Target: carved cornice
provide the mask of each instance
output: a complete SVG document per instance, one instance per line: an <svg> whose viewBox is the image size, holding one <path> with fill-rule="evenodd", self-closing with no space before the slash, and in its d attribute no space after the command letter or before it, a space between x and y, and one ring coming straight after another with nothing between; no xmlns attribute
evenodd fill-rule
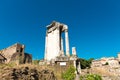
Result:
<svg viewBox="0 0 120 80"><path fill-rule="evenodd" d="M57 30L61 30L61 32L67 31L68 29L67 25L57 22L53 21L55 22L53 22L49 25L47 27L47 33L51 33L53 31L57 29Z"/></svg>

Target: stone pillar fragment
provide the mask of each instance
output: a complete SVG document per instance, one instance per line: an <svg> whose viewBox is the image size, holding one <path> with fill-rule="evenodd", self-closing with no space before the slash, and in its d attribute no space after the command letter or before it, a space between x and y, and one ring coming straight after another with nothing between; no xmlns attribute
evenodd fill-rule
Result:
<svg viewBox="0 0 120 80"><path fill-rule="evenodd" d="M76 48L74 47L72 47L72 55L75 56L76 56Z"/></svg>
<svg viewBox="0 0 120 80"><path fill-rule="evenodd" d="M120 62L120 53L118 53L118 59Z"/></svg>
<svg viewBox="0 0 120 80"><path fill-rule="evenodd" d="M75 69L76 67L76 60L74 60L73 62L74 64Z"/></svg>
<svg viewBox="0 0 120 80"><path fill-rule="evenodd" d="M80 60L78 63L78 71L81 75L81 69Z"/></svg>

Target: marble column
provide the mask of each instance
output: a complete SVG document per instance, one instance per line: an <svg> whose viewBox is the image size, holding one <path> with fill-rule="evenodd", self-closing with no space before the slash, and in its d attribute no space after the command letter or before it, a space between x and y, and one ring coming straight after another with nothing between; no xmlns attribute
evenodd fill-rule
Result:
<svg viewBox="0 0 120 80"><path fill-rule="evenodd" d="M57 27L56 33L56 37L53 39L57 39L55 40L56 42L55 46L56 44L56 50L57 50L56 54L58 55L55 56L59 56L60 55L61 43L61 36L60 27ZM59 25L58 24L58 26L59 26Z"/></svg>
<svg viewBox="0 0 120 80"><path fill-rule="evenodd" d="M61 50L63 50L63 38L61 36Z"/></svg>
<svg viewBox="0 0 120 80"><path fill-rule="evenodd" d="M70 55L69 50L69 42L68 33L68 29L66 29L65 32L65 36L66 48L66 54L69 58Z"/></svg>
<svg viewBox="0 0 120 80"><path fill-rule="evenodd" d="M61 55L64 55L64 51L63 42L63 38L61 36Z"/></svg>
<svg viewBox="0 0 120 80"><path fill-rule="evenodd" d="M47 60L47 47L48 39L47 34L46 32L45 44L45 50L44 59Z"/></svg>

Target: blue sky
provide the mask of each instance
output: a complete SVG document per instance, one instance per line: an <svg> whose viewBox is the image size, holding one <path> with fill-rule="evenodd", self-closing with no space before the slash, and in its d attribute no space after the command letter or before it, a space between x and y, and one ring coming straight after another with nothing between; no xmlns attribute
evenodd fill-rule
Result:
<svg viewBox="0 0 120 80"><path fill-rule="evenodd" d="M99 58L104 56L108 57L109 56L117 56L117 53L120 52L120 1L118 0L0 0L0 49L6 48L7 47L17 42L27 45L25 51L32 54L34 59L39 59L43 58L44 54L45 35L46 25L50 24L54 20L68 25L69 29L69 33L70 49L74 46L76 47L78 56L87 59L92 57L93 58Z"/></svg>

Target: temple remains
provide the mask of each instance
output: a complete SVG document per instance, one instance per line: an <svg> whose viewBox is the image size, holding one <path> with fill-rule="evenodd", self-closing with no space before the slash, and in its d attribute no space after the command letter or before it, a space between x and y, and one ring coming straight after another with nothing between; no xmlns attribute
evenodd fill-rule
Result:
<svg viewBox="0 0 120 80"><path fill-rule="evenodd" d="M61 23L53 21L50 25L47 26L45 42L45 51L44 60L45 60L47 64L58 65L61 67L62 66L67 66L74 65L74 67L78 70L76 71L80 73L81 72L80 63L77 56L76 52L76 48L74 46L72 49L72 55L70 55L69 42L68 27L66 24ZM62 36L62 33L65 33L65 41L64 38ZM65 50L64 47L64 40L65 42ZM42 65L42 62L41 63Z"/></svg>
<svg viewBox="0 0 120 80"><path fill-rule="evenodd" d="M25 46L21 44L17 43L7 48L0 50L0 63L8 63L13 61L17 62L21 64L26 63L31 63L32 61L32 55L24 52L25 48Z"/></svg>
<svg viewBox="0 0 120 80"><path fill-rule="evenodd" d="M46 45L45 50L45 59L49 61L49 60L54 59L58 56L63 55L64 55L64 51L63 53L64 50L63 45L63 39L61 35L64 31L65 32L65 36L66 46L66 54L69 58L70 54L69 49L69 42L68 33L68 29L67 25L56 22L53 22L53 23L47 26L46 37L46 43L45 47ZM51 54L52 52L52 56Z"/></svg>

